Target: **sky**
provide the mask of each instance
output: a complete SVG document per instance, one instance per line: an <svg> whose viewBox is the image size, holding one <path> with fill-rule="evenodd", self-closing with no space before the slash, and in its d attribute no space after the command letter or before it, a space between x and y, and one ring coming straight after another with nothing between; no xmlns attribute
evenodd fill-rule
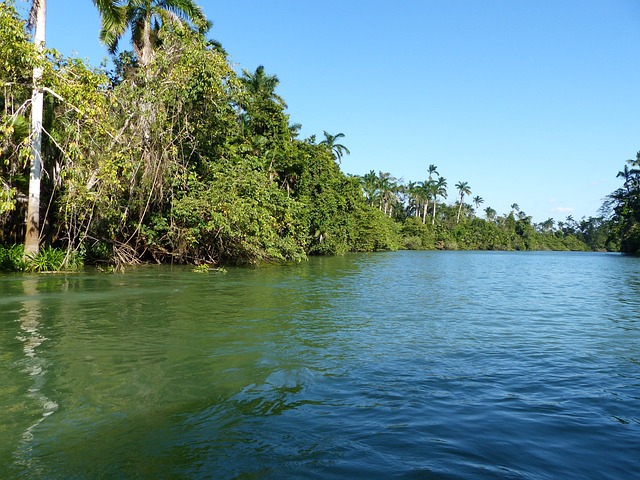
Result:
<svg viewBox="0 0 640 480"><path fill-rule="evenodd" d="M287 101L291 122L302 124L301 136L345 133L342 142L352 153L342 159L341 169L349 174L385 171L405 181L425 181L431 163L448 182L449 202L457 200L456 182L465 181L484 202L480 208L493 207L499 214L508 213L514 202L537 223L552 217L558 220L596 216L604 197L622 185L616 174L640 148L640 0L202 0L198 2L214 25L209 36L221 42L238 72L262 66L281 81L277 93ZM47 45L65 54L87 59L96 66L109 55L98 40L99 18L91 0L48 0ZM121 48L131 48L127 37ZM28 3L17 0L25 12Z"/></svg>

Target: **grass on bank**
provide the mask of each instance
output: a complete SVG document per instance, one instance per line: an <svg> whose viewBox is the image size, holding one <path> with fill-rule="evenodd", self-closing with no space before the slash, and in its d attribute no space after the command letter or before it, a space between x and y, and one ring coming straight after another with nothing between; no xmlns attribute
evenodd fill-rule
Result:
<svg viewBox="0 0 640 480"><path fill-rule="evenodd" d="M32 258L24 259L24 249L23 245L14 245L10 247L0 246L0 271L9 272L46 272L69 271L76 270L83 266L82 256L75 252L50 247L46 247L40 250L38 254Z"/></svg>

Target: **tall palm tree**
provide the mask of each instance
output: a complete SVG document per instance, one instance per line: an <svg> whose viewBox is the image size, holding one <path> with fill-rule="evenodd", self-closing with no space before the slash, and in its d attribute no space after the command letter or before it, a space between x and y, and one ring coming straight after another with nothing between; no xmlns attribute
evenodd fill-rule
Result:
<svg viewBox="0 0 640 480"><path fill-rule="evenodd" d="M43 73L42 66L36 65L33 70L33 84L31 114L31 154L29 188L24 250L25 258L37 255L39 250L40 223L39 219L42 160L41 156L42 144L43 103L44 95L41 84ZM34 30L34 43L39 53L43 54L44 50L46 27L46 0L32 0L28 23L28 27Z"/></svg>
<svg viewBox="0 0 640 480"><path fill-rule="evenodd" d="M432 187L434 183L433 179L429 178L426 182L422 182L420 190L423 196L424 203L423 206L422 219L422 223L425 224L428 211L429 204L429 200L431 195Z"/></svg>
<svg viewBox="0 0 640 480"><path fill-rule="evenodd" d="M446 179L440 176L437 181L432 184L433 206L432 226L435 222L437 200L438 196L445 198L447 197L447 193L446 189L447 185Z"/></svg>
<svg viewBox="0 0 640 480"><path fill-rule="evenodd" d="M345 146L336 142L336 140L346 137L343 133L339 133L335 135L330 135L327 131L323 131L325 139L320 142L320 144L325 145L329 148L338 164L340 164L342 156L345 152L348 156L350 153L349 149Z"/></svg>
<svg viewBox="0 0 640 480"><path fill-rule="evenodd" d="M617 173L617 178L623 177L624 181L624 186L627 191L627 193L631 194L632 187L637 186L638 182L638 178L640 174L640 170L636 169L630 169L625 164L623 170ZM632 160L628 160L627 162L632 165L634 164Z"/></svg>
<svg viewBox="0 0 640 480"><path fill-rule="evenodd" d="M401 202L397 193L400 191L400 185L397 178L393 176L388 172L384 172L380 171L378 177L379 209L384 212L384 214L390 217L393 216L394 206Z"/></svg>
<svg viewBox="0 0 640 480"><path fill-rule="evenodd" d="M480 204L484 203L484 199L483 198L479 196L476 196L472 199L476 208L476 210L478 209Z"/></svg>
<svg viewBox="0 0 640 480"><path fill-rule="evenodd" d="M428 202L431 196L434 189L434 181L432 177L433 174L439 175L436 164L430 164L428 168L428 180L425 182L423 182L423 186L426 196L426 200L423 212L423 224L427 223L426 222L426 217L428 209ZM434 196L434 203L435 201L435 194Z"/></svg>
<svg viewBox="0 0 640 480"><path fill-rule="evenodd" d="M494 209L490 207L488 207L484 209L486 216L488 220L494 220L497 214L497 211Z"/></svg>
<svg viewBox="0 0 640 480"><path fill-rule="evenodd" d="M553 218L549 218L540 224L544 231L552 231L555 223L555 221Z"/></svg>
<svg viewBox="0 0 640 480"><path fill-rule="evenodd" d="M374 170L370 170L370 172L361 177L361 181L367 204L373 205L379 186L379 180L377 175Z"/></svg>
<svg viewBox="0 0 640 480"><path fill-rule="evenodd" d="M408 196L408 201L407 214L417 217L419 216L420 200L419 184L417 182L409 181L405 188L405 192Z"/></svg>
<svg viewBox="0 0 640 480"><path fill-rule="evenodd" d="M470 186L469 188L468 182L461 182L463 181L459 182L454 186L458 189L460 196L460 200L458 212L457 217L457 223L459 223L461 211L464 201L464 196L466 195L470 195L471 193Z"/></svg>
<svg viewBox="0 0 640 480"><path fill-rule="evenodd" d="M389 193L392 188L393 178L390 173L380 171L378 176L380 195L379 201L380 199L379 209L384 211L386 216L389 204Z"/></svg>
<svg viewBox="0 0 640 480"><path fill-rule="evenodd" d="M144 67L149 64L153 57L153 52L158 42L158 34L161 25L171 23L186 25L193 30L204 34L208 31L211 25L207 20L202 10L194 0L129 0L123 5L118 5L107 0L92 0L101 13L101 21L100 40L109 48L109 52L114 55L117 51L119 42L129 27L131 29L132 43L138 62Z"/></svg>

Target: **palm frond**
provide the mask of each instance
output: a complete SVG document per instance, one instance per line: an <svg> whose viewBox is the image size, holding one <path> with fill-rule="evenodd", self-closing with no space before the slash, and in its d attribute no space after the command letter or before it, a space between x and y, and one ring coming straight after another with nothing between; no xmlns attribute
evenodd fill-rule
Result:
<svg viewBox="0 0 640 480"><path fill-rule="evenodd" d="M178 17L185 23L189 23L196 27L196 30L204 34L210 28L210 24L200 6L194 0L164 0L156 2L158 8L170 12L174 14ZM207 28L206 31L202 29Z"/></svg>

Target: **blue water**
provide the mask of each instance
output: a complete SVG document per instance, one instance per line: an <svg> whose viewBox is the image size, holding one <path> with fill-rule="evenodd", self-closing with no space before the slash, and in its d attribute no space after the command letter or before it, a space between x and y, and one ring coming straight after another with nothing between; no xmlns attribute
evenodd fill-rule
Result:
<svg viewBox="0 0 640 480"><path fill-rule="evenodd" d="M111 276L88 271L73 275L0 275L0 462L7 478L178 478L245 479L278 478L573 479L640 478L640 259L611 254L516 252L397 252L312 259L300 264L202 274L185 267L149 267Z"/></svg>

